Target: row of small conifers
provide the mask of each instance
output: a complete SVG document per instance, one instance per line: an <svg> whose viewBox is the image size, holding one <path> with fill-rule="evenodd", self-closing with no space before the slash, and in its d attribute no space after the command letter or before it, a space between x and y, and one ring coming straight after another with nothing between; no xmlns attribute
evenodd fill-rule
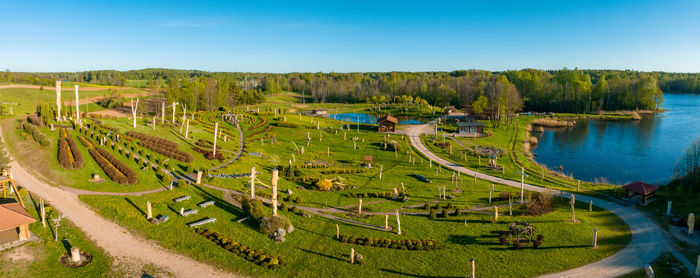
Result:
<svg viewBox="0 0 700 278"><path fill-rule="evenodd" d="M72 137L67 134L66 130L62 128L60 131L58 147L58 160L60 165L67 169L79 169L83 167L84 161L82 156L75 142Z"/></svg>
<svg viewBox="0 0 700 278"><path fill-rule="evenodd" d="M93 158L111 180L120 184L134 184L138 183L138 178L136 173L126 165L107 151L94 145L90 140L84 136L80 136L79 138L82 144L87 147L90 153ZM87 129L83 129L87 136L88 131ZM95 133L93 136L98 137Z"/></svg>
<svg viewBox="0 0 700 278"><path fill-rule="evenodd" d="M214 243L234 254L250 262L266 268L276 269L286 265L287 261L281 256L276 257L259 250L256 250L241 244L233 240L227 238L216 232L211 232L205 228L198 228L193 231L205 237Z"/></svg>
<svg viewBox="0 0 700 278"><path fill-rule="evenodd" d="M125 135L135 138L139 140L138 144L142 146L159 154L184 162L189 163L193 162L194 159L190 153L183 151L177 149L178 144L169 140L149 135L142 133L132 131L128 131Z"/></svg>

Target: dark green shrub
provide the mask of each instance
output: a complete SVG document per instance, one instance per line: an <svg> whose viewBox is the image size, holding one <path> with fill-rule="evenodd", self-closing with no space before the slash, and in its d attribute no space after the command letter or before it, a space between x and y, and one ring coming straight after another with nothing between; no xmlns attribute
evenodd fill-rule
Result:
<svg viewBox="0 0 700 278"><path fill-rule="evenodd" d="M431 208L429 214L429 219L436 219L436 212L434 208Z"/></svg>

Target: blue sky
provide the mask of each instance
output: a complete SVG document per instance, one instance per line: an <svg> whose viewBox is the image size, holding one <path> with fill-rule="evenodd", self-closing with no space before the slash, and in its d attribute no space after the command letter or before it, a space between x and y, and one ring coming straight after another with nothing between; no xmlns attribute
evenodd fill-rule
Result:
<svg viewBox="0 0 700 278"><path fill-rule="evenodd" d="M352 1L152 1L0 1L0 68L15 71L76 71L100 69L128 70L152 67L222 71L266 72L443 71L470 69L502 70L527 68L550 69L568 68L655 70L683 72L700 72L700 1L469 1L359 1Z"/></svg>

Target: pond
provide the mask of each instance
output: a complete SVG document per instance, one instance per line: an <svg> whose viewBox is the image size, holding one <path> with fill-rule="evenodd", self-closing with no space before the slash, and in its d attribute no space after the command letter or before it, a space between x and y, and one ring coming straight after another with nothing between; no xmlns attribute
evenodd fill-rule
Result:
<svg viewBox="0 0 700 278"><path fill-rule="evenodd" d="M359 123L366 124L377 124L377 118L381 117L380 115L376 115L365 113L343 113L339 114L330 114L328 118L355 123ZM426 118L414 117L397 117L399 124L420 124L424 123L429 122L430 119Z"/></svg>
<svg viewBox="0 0 700 278"><path fill-rule="evenodd" d="M622 184L638 180L650 183L661 184L671 180L675 173L674 168L677 162L693 142L700 134L700 95L666 93L663 108L669 110L638 121L619 121L589 120L579 121L573 128L545 129L545 133L535 134L539 140L538 146L532 150L536 155L535 160L554 170L562 166L565 173L572 174L575 178L588 181L602 180L617 184Z"/></svg>

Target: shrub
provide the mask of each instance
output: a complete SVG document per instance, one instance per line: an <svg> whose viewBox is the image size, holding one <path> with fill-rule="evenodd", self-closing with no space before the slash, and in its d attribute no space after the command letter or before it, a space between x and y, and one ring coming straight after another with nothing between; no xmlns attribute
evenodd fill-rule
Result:
<svg viewBox="0 0 700 278"><path fill-rule="evenodd" d="M292 224L287 218L280 216L272 216L270 217L263 217L260 221L260 232L268 236L272 236L280 227L286 231L287 231L291 228Z"/></svg>
<svg viewBox="0 0 700 278"><path fill-rule="evenodd" d="M318 189L324 191L328 191L332 188L333 184L331 180L327 179L321 179L320 181L316 182L316 187L317 185Z"/></svg>
<svg viewBox="0 0 700 278"><path fill-rule="evenodd" d="M428 250L439 249L442 247L437 240L431 239L396 240L385 239L367 238L344 235L340 235L339 242L344 243L367 246L404 250Z"/></svg>
<svg viewBox="0 0 700 278"><path fill-rule="evenodd" d="M187 184L185 180L183 179L179 179L177 183L177 186L180 188L184 188Z"/></svg>
<svg viewBox="0 0 700 278"><path fill-rule="evenodd" d="M195 229L194 231L208 239L231 253L259 266L272 269L276 269L287 264L287 260L280 256L278 257L268 254L260 250L255 250L223 236L216 232L211 233L206 229Z"/></svg>
<svg viewBox="0 0 700 278"><path fill-rule="evenodd" d="M300 125L295 123L289 122L279 122L276 124L278 127L293 128L298 128L299 126Z"/></svg>
<svg viewBox="0 0 700 278"><path fill-rule="evenodd" d="M436 212L434 208L431 208L429 214L429 219L434 219L438 218L436 216Z"/></svg>
<svg viewBox="0 0 700 278"><path fill-rule="evenodd" d="M449 218L449 214L447 210L445 209L443 209L442 212L441 216L444 218Z"/></svg>
<svg viewBox="0 0 700 278"><path fill-rule="evenodd" d="M162 173L164 174L161 174L161 179L164 184L169 185L171 183L172 179L172 177L170 175L166 174Z"/></svg>
<svg viewBox="0 0 700 278"><path fill-rule="evenodd" d="M533 192L535 193L531 193L525 201L525 215L530 215L535 216L542 215L548 213L552 211L554 207L553 196L547 193Z"/></svg>

